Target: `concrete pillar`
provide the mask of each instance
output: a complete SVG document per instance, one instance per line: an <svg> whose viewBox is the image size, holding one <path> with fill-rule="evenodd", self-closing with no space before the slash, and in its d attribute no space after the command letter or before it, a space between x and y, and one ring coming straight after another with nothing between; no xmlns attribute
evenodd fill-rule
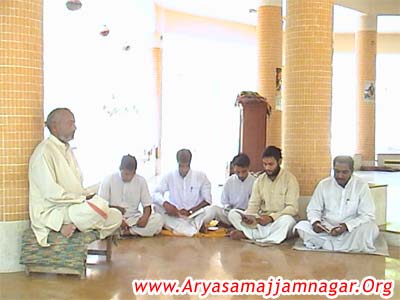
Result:
<svg viewBox="0 0 400 300"><path fill-rule="evenodd" d="M0 151L0 272L10 272L23 270L23 266L19 264L20 250L22 231L29 227L28 196L28 162L34 148L43 138L43 102L42 15L42 0L10 0L0 2L1 15L0 20L0 138L1 142Z"/></svg>
<svg viewBox="0 0 400 300"><path fill-rule="evenodd" d="M364 165L374 165L375 157L375 90L376 68L377 36L377 19L376 15L365 15L360 17L360 25L359 30L356 34L356 49L358 73L357 76L358 91L357 114L357 153L360 154Z"/></svg>
<svg viewBox="0 0 400 300"><path fill-rule="evenodd" d="M266 144L281 147L282 139L282 112L280 107L280 103L275 103L280 94L280 90L277 91L276 74L278 67L281 71L282 65L282 5L281 0L260 0L258 10L257 33L258 59L258 90L261 95L267 98L272 107L272 113L267 123L266 138Z"/></svg>
<svg viewBox="0 0 400 300"><path fill-rule="evenodd" d="M302 196L308 196L312 194L317 183L324 177L329 176L331 167L330 142L331 123L332 55L332 28L333 0L287 0L286 48L285 55L284 86L284 104L283 131L283 158L284 166L296 176L300 185L300 192Z"/></svg>

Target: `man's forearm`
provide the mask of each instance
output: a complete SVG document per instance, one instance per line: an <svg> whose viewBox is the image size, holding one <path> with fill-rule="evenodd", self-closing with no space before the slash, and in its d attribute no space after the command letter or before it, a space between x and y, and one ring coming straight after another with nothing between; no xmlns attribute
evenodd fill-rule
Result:
<svg viewBox="0 0 400 300"><path fill-rule="evenodd" d="M149 217L150 216L152 211L151 206L146 206L145 208L144 206L143 212L143 216Z"/></svg>
<svg viewBox="0 0 400 300"><path fill-rule="evenodd" d="M209 205L211 205L206 201L204 200L196 206L193 207L189 210L193 212L192 213L200 209Z"/></svg>

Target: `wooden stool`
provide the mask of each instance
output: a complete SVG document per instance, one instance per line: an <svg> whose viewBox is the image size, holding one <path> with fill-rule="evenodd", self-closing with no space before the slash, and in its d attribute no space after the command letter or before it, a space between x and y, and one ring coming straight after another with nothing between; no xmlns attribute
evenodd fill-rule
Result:
<svg viewBox="0 0 400 300"><path fill-rule="evenodd" d="M112 253L112 244L115 243L116 238L117 240L117 235L115 234L110 236L109 236L105 239L106 241L106 249L88 249L88 254L91 255L99 255L106 256L106 260L107 262L111 261Z"/></svg>

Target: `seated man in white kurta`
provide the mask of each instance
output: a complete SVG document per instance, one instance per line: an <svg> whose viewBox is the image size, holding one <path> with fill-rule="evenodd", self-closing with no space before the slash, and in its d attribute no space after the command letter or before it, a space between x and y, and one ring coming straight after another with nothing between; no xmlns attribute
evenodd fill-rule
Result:
<svg viewBox="0 0 400 300"><path fill-rule="evenodd" d="M117 172L105 178L102 183L99 192L100 196L109 201L111 206L120 209L123 213L124 218L122 226L124 235L137 235L147 237L157 234L161 231L163 224L161 215L157 213L152 213L152 201L145 178L137 174L136 175L137 163L135 156L127 155L122 158L120 166L120 172ZM139 206L142 206L143 212L140 211Z"/></svg>
<svg viewBox="0 0 400 300"><path fill-rule="evenodd" d="M289 236L296 222L294 218L298 212L299 185L294 175L280 167L282 159L281 150L274 146L268 146L262 155L262 159L265 172L256 179L248 205L248 207L244 213L236 209L230 211L228 217L230 221L237 230L231 232L230 237L234 239L249 239L261 243L279 244Z"/></svg>
<svg viewBox="0 0 400 300"><path fill-rule="evenodd" d="M219 226L225 227L229 227L232 225L228 218L228 214L231 209L239 209L244 211L247 208L253 185L256 178L255 176L249 173L250 161L249 157L244 153L240 153L233 158L232 163L234 174L228 177L224 185L221 197L221 203L224 207L216 206L211 206L206 208L205 213L204 224L208 224L210 221L215 220L219 221Z"/></svg>
<svg viewBox="0 0 400 300"><path fill-rule="evenodd" d="M368 184L358 177L353 175L354 165L353 159L349 156L337 156L333 162L334 176L323 179L318 185L313 195L307 208L307 213L308 221L301 221L295 226L306 247L314 249L322 248L326 250L346 252L375 252L374 241L378 236L379 230L374 221L375 205Z"/></svg>
<svg viewBox="0 0 400 300"><path fill-rule="evenodd" d="M172 172L166 175L161 181L158 187L154 190L153 199L156 211L160 212L164 221L164 227L179 235L192 236L197 233L202 228L204 216L204 212L196 212L209 205L212 201L211 196L211 183L203 172L192 170L190 166L192 155L189 149L180 149L177 153L178 170ZM189 217L193 213L199 213L195 217ZM169 192L169 197L166 197L166 192Z"/></svg>
<svg viewBox="0 0 400 300"><path fill-rule="evenodd" d="M109 208L107 201L96 195L91 191L84 188L82 184L82 175L74 155L68 142L72 140L76 129L74 116L68 108L57 108L48 115L46 123L51 135L37 146L32 155L29 162L29 205L31 224L32 229L40 246L45 247L50 246L47 241L50 230L62 233L65 237L70 237L76 229L84 232L93 229L99 230L101 239L110 235L119 228L122 221L122 215L117 209Z"/></svg>

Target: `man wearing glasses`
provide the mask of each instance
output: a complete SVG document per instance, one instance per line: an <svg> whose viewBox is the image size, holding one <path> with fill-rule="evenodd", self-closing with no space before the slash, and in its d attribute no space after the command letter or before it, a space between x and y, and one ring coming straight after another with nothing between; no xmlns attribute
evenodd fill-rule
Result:
<svg viewBox="0 0 400 300"><path fill-rule="evenodd" d="M380 232L375 222L375 205L368 184L358 177L353 175L354 165L353 159L349 156L337 156L333 162L334 176L323 179L318 185L313 195L307 208L307 213L308 221L301 221L295 227L307 248L346 252L365 252L370 253L375 251L374 242Z"/></svg>

